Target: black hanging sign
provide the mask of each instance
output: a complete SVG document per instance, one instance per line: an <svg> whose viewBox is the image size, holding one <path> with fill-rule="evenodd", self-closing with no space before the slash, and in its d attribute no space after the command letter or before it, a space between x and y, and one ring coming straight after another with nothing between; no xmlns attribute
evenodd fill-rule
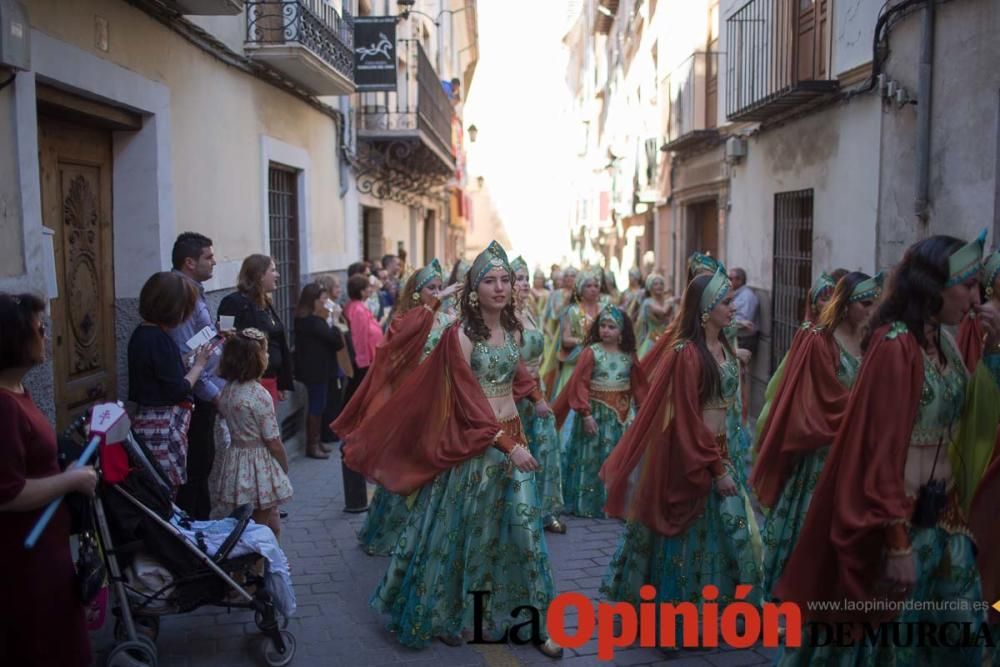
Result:
<svg viewBox="0 0 1000 667"><path fill-rule="evenodd" d="M355 32L354 36L355 78L356 89L360 92L373 91L395 91L397 86L396 62L396 16L373 17L354 17Z"/></svg>

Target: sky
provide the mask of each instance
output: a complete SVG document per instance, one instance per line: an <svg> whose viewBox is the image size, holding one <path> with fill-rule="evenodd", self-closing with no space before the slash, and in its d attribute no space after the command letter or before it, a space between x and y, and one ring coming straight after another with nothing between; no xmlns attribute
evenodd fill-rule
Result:
<svg viewBox="0 0 1000 667"><path fill-rule="evenodd" d="M464 110L464 123L479 128L476 144L467 144L469 178L483 176L514 247L507 249L511 257L522 255L532 269L561 261L570 255L568 215L572 207L567 164L574 154L570 141L572 126L568 121L569 93L565 83L566 59L562 38L567 27L566 0L545 0L527 3L504 0L478 0L480 57Z"/></svg>

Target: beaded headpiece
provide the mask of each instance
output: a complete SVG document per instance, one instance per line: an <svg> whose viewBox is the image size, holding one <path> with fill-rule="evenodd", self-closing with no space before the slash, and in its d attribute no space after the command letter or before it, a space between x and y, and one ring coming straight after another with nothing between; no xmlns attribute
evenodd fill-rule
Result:
<svg viewBox="0 0 1000 667"><path fill-rule="evenodd" d="M601 322L607 320L613 322L617 328L622 329L624 328L624 312L620 309L612 304L609 303L601 312L599 319Z"/></svg>
<svg viewBox="0 0 1000 667"><path fill-rule="evenodd" d="M478 255L472 264L471 271L472 278L471 283L473 290L477 289L484 276L490 271L496 269L504 269L511 273L511 268L505 250L495 240L490 242L486 249Z"/></svg>
<svg viewBox="0 0 1000 667"><path fill-rule="evenodd" d="M1000 271L1000 248L989 255L983 263L980 272L980 282L983 286L987 295L992 297L994 292L993 286L997 276Z"/></svg>
<svg viewBox="0 0 1000 667"><path fill-rule="evenodd" d="M857 284L848 299L849 303L868 300L875 300L880 296L884 280L884 274L879 271L876 275Z"/></svg>
<svg viewBox="0 0 1000 667"><path fill-rule="evenodd" d="M414 293L418 292L431 282L436 278L443 279L443 271L438 259L434 258L429 264L418 271L417 277L414 287Z"/></svg>
<svg viewBox="0 0 1000 667"><path fill-rule="evenodd" d="M722 264L715 258L703 253L695 251L688 259L688 266L689 274L695 274L700 272L704 272L714 274Z"/></svg>
<svg viewBox="0 0 1000 667"><path fill-rule="evenodd" d="M578 272L576 276L574 292L577 297L582 297L582 290L587 281L593 280L597 282L599 286L601 274L599 273L600 269L595 270L591 269L585 269Z"/></svg>
<svg viewBox="0 0 1000 667"><path fill-rule="evenodd" d="M987 232L984 228L977 237L970 242L953 253L948 259L949 275L944 287L951 287L963 282L979 272L982 264L982 257Z"/></svg>
<svg viewBox="0 0 1000 667"><path fill-rule="evenodd" d="M523 269L528 274L528 266L523 257L520 255L510 262L510 267L512 271L516 273L519 270Z"/></svg>
<svg viewBox="0 0 1000 667"><path fill-rule="evenodd" d="M725 271L720 264L714 274L706 286L700 300L700 311L702 315L709 313L712 309L722 301L731 288L731 284Z"/></svg>
<svg viewBox="0 0 1000 667"><path fill-rule="evenodd" d="M661 275L653 273L646 277L645 283L645 287L647 291L651 291L653 285L656 281L665 282L664 278Z"/></svg>
<svg viewBox="0 0 1000 667"><path fill-rule="evenodd" d="M810 289L810 301L815 306L825 290L834 288L836 283L832 276L824 272L819 276Z"/></svg>

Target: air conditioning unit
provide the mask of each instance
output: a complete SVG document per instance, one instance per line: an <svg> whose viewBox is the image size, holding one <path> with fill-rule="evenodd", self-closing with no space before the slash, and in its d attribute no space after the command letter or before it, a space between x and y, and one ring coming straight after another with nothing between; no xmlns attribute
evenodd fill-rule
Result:
<svg viewBox="0 0 1000 667"><path fill-rule="evenodd" d="M30 70L30 26L27 13L23 5L15 0L0 0L0 65L19 70Z"/></svg>
<svg viewBox="0 0 1000 667"><path fill-rule="evenodd" d="M747 151L747 142L744 137L736 136L732 136L727 139L725 146L725 157L728 162L737 162L746 157Z"/></svg>

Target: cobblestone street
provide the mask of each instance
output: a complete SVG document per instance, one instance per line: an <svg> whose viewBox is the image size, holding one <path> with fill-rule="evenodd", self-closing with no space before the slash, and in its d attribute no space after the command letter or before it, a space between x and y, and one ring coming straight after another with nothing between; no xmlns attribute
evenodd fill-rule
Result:
<svg viewBox="0 0 1000 667"><path fill-rule="evenodd" d="M297 651L293 664L299 667L401 665L409 667L434 667L472 665L506 666L554 663L533 648L492 645L449 647L438 642L420 651L400 647L384 627L384 621L366 605L389 559L366 556L358 546L355 535L365 516L343 514L343 496L339 458L320 461L299 457L292 461L290 470L296 493L283 527L282 543L290 561L299 609L289 626L296 639ZM228 666L262 664L259 646L261 638L250 614L203 608L193 614L164 618L158 643L160 667ZM579 591L595 598L602 574L615 546L619 529L618 522L568 518L568 534L549 536L548 542L558 591ZM616 652L615 665L668 664L677 667L734 667L767 663L770 655L766 649L693 653L670 659L656 649L636 648ZM578 649L567 651L561 663L569 667L612 664L596 659L596 641ZM103 657L109 646L111 620L94 642Z"/></svg>

